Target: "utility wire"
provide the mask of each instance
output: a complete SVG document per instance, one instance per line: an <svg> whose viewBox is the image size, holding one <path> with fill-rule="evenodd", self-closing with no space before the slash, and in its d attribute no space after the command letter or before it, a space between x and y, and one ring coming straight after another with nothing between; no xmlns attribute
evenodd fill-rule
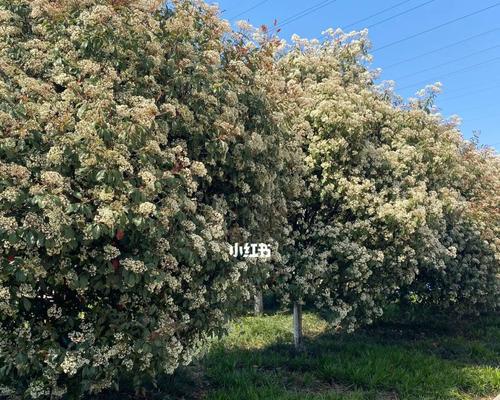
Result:
<svg viewBox="0 0 500 400"><path fill-rule="evenodd" d="M313 6L305 9L285 19L270 31L273 31L289 24L307 16L312 13L317 11L337 1L338 0L325 0Z"/></svg>
<svg viewBox="0 0 500 400"><path fill-rule="evenodd" d="M373 14L361 19L347 25L343 27L343 31L368 20L374 17L378 16L394 9L398 7L411 1L413 0L406 0L384 9L374 14Z"/></svg>
<svg viewBox="0 0 500 400"><path fill-rule="evenodd" d="M378 48L372 50L372 53L388 48L412 39L434 31L439 29L470 17L484 12L500 5L500 1L496 3L487 7L465 15L446 22L425 30L409 36L392 42Z"/></svg>
<svg viewBox="0 0 500 400"><path fill-rule="evenodd" d="M429 81L433 81L440 78L458 74L490 63L495 61L500 60L500 56L497 56L497 57L487 60L483 62L479 63L457 70L453 71L442 76L436 78L418 82L414 84L408 85L401 88L398 89L400 90L404 90L413 87L428 83Z"/></svg>
<svg viewBox="0 0 500 400"><path fill-rule="evenodd" d="M485 53L486 52L500 47L500 44L495 45L469 54L449 61L430 67L413 73L398 77L391 79L396 81L408 78L426 72L451 64L455 63L455 62L463 60L479 54Z"/></svg>
<svg viewBox="0 0 500 400"><path fill-rule="evenodd" d="M430 0L406 10L387 18L370 25L365 28L369 29L389 21L405 14L407 14L415 10L423 7L430 3L431 3L437 0Z"/></svg>
<svg viewBox="0 0 500 400"><path fill-rule="evenodd" d="M303 14L308 13L314 11L319 7L322 7L327 5L330 3L336 1L334 0L323 0L318 3L317 4L302 10L295 14L291 16L286 18L280 23L277 25L281 25L290 21L293 19L304 16L303 15Z"/></svg>
<svg viewBox="0 0 500 400"><path fill-rule="evenodd" d="M449 101L472 95L489 91L495 89L500 88L500 84L494 84L496 85L485 87L487 88L482 88L473 90L465 91L464 93L450 97L446 96L446 95L438 97L442 100Z"/></svg>
<svg viewBox="0 0 500 400"><path fill-rule="evenodd" d="M328 0L324 0L319 3L313 6L300 11L299 12L288 17L283 20L284 21L279 22L277 27L288 22L290 20L302 15L302 14L311 10L328 2Z"/></svg>
<svg viewBox="0 0 500 400"><path fill-rule="evenodd" d="M482 104L478 106L472 107L468 107L468 108L464 110L466 112L478 110L488 110L492 108L500 108L500 105L495 103L496 104L491 104L491 103L486 105ZM440 108L442 108L443 107L441 103Z"/></svg>
<svg viewBox="0 0 500 400"><path fill-rule="evenodd" d="M498 118L498 114L489 114L481 116L480 116L468 119L466 118L463 119L463 122L468 122L466 123L474 122L480 120L488 120L494 118Z"/></svg>
<svg viewBox="0 0 500 400"><path fill-rule="evenodd" d="M434 50L429 51L400 61L389 65L383 68L385 71L399 65L430 55L455 46L477 38L500 30L500 28L497 28L490 30L477 34L447 45Z"/></svg>
<svg viewBox="0 0 500 400"><path fill-rule="evenodd" d="M268 2L270 0L263 0L258 2L249 8L235 15L230 18L229 19L233 20L255 9Z"/></svg>

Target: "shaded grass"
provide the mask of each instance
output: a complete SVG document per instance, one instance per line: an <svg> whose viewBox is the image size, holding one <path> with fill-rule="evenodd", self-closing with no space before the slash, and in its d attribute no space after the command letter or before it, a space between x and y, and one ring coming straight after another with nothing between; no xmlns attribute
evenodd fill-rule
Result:
<svg viewBox="0 0 500 400"><path fill-rule="evenodd" d="M349 335L332 333L324 321L309 312L304 315L305 351L298 353L292 348L291 315L278 314L260 317L246 317L235 323L227 337L213 344L205 356L190 367L179 370L174 376L161 378L158 390L150 394L148 398L165 400L196 399L219 400L410 400L477 400L493 399L500 391L500 317L494 316L459 323L438 319L404 321L394 317ZM117 398L107 394L106 399L130 399L122 393Z"/></svg>
<svg viewBox="0 0 500 400"><path fill-rule="evenodd" d="M327 324L308 313L305 318L306 352L296 353L289 345L292 339L290 331L291 316L277 315L259 318L251 317L243 319L226 339L216 345L205 359L203 366L211 388L206 399L228 400L237 399L431 399L486 399L500 393L500 326L498 318L484 318L478 322L452 326L430 321L425 325L384 322L351 335L327 333Z"/></svg>

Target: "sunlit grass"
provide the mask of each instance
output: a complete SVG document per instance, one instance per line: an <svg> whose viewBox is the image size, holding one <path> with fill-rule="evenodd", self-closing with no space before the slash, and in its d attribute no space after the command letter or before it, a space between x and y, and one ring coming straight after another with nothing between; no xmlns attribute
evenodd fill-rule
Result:
<svg viewBox="0 0 500 400"><path fill-rule="evenodd" d="M470 338L464 337L461 331L443 335L438 330L427 334L413 330L411 326L394 328L382 325L350 335L341 335L328 332L327 324L312 314L306 314L304 324L306 339L306 352L296 353L291 346L291 316L279 314L273 316L245 318L235 325L230 335L215 346L202 363L211 388L207 395L208 399L226 400L239 399L357 399L454 399L467 400L492 398L500 392L499 345L498 339L499 327L497 319L484 320L484 326L478 324L466 333Z"/></svg>
<svg viewBox="0 0 500 400"><path fill-rule="evenodd" d="M339 334L331 331L323 320L311 313L304 313L305 352L296 352L292 345L292 319L290 315L278 313L259 317L245 317L234 323L228 336L214 343L204 356L188 368L181 369L173 376L161 379L157 388L147 398L162 400L349 400L491 400L500 393L500 317L486 317L473 321L458 323L449 323L438 318L420 321L404 322L397 318L392 318L350 334ZM144 399L122 393L118 395L106 395L105 399Z"/></svg>

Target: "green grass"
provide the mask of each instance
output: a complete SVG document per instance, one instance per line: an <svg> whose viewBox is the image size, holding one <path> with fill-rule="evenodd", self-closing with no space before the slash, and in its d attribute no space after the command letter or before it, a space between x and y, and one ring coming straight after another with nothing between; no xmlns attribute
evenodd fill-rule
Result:
<svg viewBox="0 0 500 400"><path fill-rule="evenodd" d="M292 349L291 319L289 315L278 314L262 317L247 317L236 323L228 336L215 344L202 359L193 365L178 372L162 384L163 390L151 398L158 399L257 400L263 399L278 400L426 400L455 399L459 400L492 399L500 393L500 317L484 317L479 320L452 324L437 320L422 322L403 323L397 320L381 322L352 334L335 334L328 331L326 323L312 314L305 314L304 324L306 351L298 353Z"/></svg>

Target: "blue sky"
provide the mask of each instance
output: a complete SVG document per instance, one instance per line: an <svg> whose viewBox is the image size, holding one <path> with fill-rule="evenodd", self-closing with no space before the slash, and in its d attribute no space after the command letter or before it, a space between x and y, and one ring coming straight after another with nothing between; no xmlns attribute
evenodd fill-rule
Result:
<svg viewBox="0 0 500 400"><path fill-rule="evenodd" d="M374 14L379 15L351 26L346 30L361 29L373 24L378 24L368 29L374 51L373 68L383 68L382 78L396 80L398 93L406 97L411 96L427 83L443 82L443 91L437 102L444 116L456 114L463 118L462 131L465 137L471 137L473 131L480 131L480 142L500 149L500 104L498 93L500 89L500 2L496 0L467 1L463 0L386 0L382 1L364 0L247 0L243 1L229 0L209 0L210 3L218 3L225 18L234 21L234 17L250 8L255 8L241 15L236 19L245 19L254 25L266 24L271 26L275 18L280 23L304 10L318 5L318 9L282 26L280 36L288 41L293 33L309 38L321 38L321 32L330 27L345 27ZM375 49L476 12L490 6L494 7L401 43L378 50ZM428 55L401 63L406 60L442 48ZM387 8L393 8L387 12L379 13Z"/></svg>

